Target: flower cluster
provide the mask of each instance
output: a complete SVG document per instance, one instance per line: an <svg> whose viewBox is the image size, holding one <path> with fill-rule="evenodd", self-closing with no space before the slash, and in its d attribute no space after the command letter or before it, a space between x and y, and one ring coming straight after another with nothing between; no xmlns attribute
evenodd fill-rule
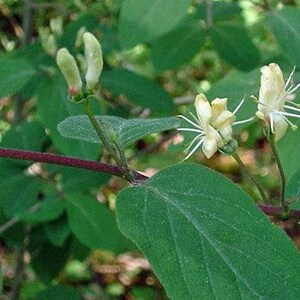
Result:
<svg viewBox="0 0 300 300"><path fill-rule="evenodd" d="M235 115L227 110L227 98L217 98L210 104L204 94L201 94L196 97L195 106L197 117L192 114L194 122L183 116L179 116L196 128L179 128L178 131L189 131L196 132L197 134L190 144L188 150L192 149L186 158L187 159L201 146L205 155L209 158L220 148L222 147L232 139L232 125L235 120Z"/></svg>
<svg viewBox="0 0 300 300"><path fill-rule="evenodd" d="M235 122L235 115L243 103L244 99L233 112L227 111L227 98L216 98L210 104L204 94L199 94L195 101L196 117L191 112L192 120L182 115L179 116L195 128L179 128L178 131L187 131L197 133L187 149L188 154L184 159L188 159L198 148L202 146L202 151L208 159L218 150L229 153L226 149L232 149L231 145L237 145L232 136L232 126L238 124L248 122L254 119L254 117L241 121ZM294 93L300 86L300 84L293 86L293 79L294 69L285 83L280 67L276 64L272 63L268 66L261 67L261 84L259 94L257 111L255 115L264 121L274 135L276 141L283 137L289 125L294 130L298 127L290 122L287 117L293 117L300 118L300 110L297 104L291 101ZM294 111L288 112L284 110Z"/></svg>
<svg viewBox="0 0 300 300"><path fill-rule="evenodd" d="M276 141L282 138L286 132L289 124L294 131L297 127L287 119L288 116L300 118L299 114L300 110L294 102L292 102L292 95L300 86L300 84L294 87L292 80L293 80L294 69L285 83L282 72L279 66L272 62L269 66L265 66L261 68L261 85L259 93L258 106L258 110L255 115L270 125L271 131L275 136ZM286 112L285 109L296 112L297 113ZM287 105L286 103L290 103L292 105Z"/></svg>
<svg viewBox="0 0 300 300"><path fill-rule="evenodd" d="M103 68L103 61L101 45L95 37L95 36L88 32L85 32L83 36L85 60L87 67L86 75L85 76L86 90L82 94L82 89L83 85L78 67L74 57L70 54L68 50L65 48L60 49L57 54L57 63L66 80L68 84L69 94L72 97L76 100L76 97L85 98L81 95L86 93L88 94L92 92L96 87L99 81L100 76Z"/></svg>

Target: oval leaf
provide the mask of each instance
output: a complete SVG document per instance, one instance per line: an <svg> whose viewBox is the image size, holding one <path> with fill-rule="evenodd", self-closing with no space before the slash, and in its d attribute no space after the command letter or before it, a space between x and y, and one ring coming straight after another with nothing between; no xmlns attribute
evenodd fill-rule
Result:
<svg viewBox="0 0 300 300"><path fill-rule="evenodd" d="M65 203L65 207L67 211L70 228L74 235L85 245L91 248L100 248L115 251L118 242L117 240L120 234L116 225L115 219L112 213L104 207L104 205L89 197L78 194L69 195Z"/></svg>
<svg viewBox="0 0 300 300"><path fill-rule="evenodd" d="M299 154L300 144L300 133L299 129L295 131L288 129L288 130L285 136L280 140L277 143L279 155L285 172L286 178L289 180L295 172L299 170L300 168L300 158ZM299 128L300 124L300 120L294 120L293 118L292 122Z"/></svg>
<svg viewBox="0 0 300 300"><path fill-rule="evenodd" d="M221 24L223 25L214 26L211 30L210 35L215 47L219 54L221 58L230 64L243 71L249 71L253 69L259 65L260 59L260 55L257 48L253 43L248 34L246 30L243 26L237 25Z"/></svg>
<svg viewBox="0 0 300 300"><path fill-rule="evenodd" d="M165 34L152 42L152 52L153 62L156 70L159 72L180 67L182 65L189 62L197 53L204 42L205 36L198 23L191 22L183 25Z"/></svg>
<svg viewBox="0 0 300 300"><path fill-rule="evenodd" d="M144 185L125 189L117 196L117 218L120 229L139 246L149 260L171 299L297 299L300 291L300 257L296 248L284 233L273 225L269 221L255 206L247 194L223 176L216 172L201 166L191 165L181 165L168 168L158 173L144 183Z"/></svg>
<svg viewBox="0 0 300 300"><path fill-rule="evenodd" d="M119 29L120 41L122 48L127 49L131 48L140 43L146 42L174 28L184 17L191 0L155 0L157 1L149 0L124 0L120 16Z"/></svg>
<svg viewBox="0 0 300 300"><path fill-rule="evenodd" d="M129 120L113 116L96 116L96 119L100 121L109 127L115 133L115 137L119 139L119 145L127 146L131 143L149 134L161 131L173 129L179 126L179 121L176 117L156 119L129 119ZM99 139L87 116L74 116L68 118L57 126L60 134L68 138L79 139L95 143L100 143Z"/></svg>
<svg viewBox="0 0 300 300"><path fill-rule="evenodd" d="M149 108L152 112L160 115L164 113L168 113L169 114L173 111L174 107L171 96L164 90L156 82L129 71L125 70L110 70L102 73L100 81L102 85L111 93L116 96L121 95L126 96L127 99L135 105Z"/></svg>
<svg viewBox="0 0 300 300"><path fill-rule="evenodd" d="M9 59L5 58L1 58L0 61L0 98L6 96L13 94L21 90L24 85L32 78L36 71L26 60L17 58L11 58Z"/></svg>
<svg viewBox="0 0 300 300"><path fill-rule="evenodd" d="M300 67L300 57L299 53L300 45L300 25L299 21L300 17L300 10L294 7L286 7L279 11L273 11L269 13L268 20L271 30L276 37L279 44L283 51L282 52L286 59L292 63Z"/></svg>

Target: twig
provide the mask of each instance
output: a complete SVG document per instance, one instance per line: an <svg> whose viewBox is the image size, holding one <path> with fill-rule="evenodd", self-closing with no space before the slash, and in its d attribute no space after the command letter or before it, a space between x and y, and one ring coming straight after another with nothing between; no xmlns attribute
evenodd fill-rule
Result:
<svg viewBox="0 0 300 300"><path fill-rule="evenodd" d="M244 173L253 184L255 185L259 192L263 201L263 203L268 203L268 199L263 189L259 183L256 179L248 170L237 153L236 153L232 155L232 156L238 164Z"/></svg>
<svg viewBox="0 0 300 300"><path fill-rule="evenodd" d="M17 246L16 261L16 268L15 268L13 285L12 287L10 300L18 300L19 298L19 293L22 283L24 275L24 265L25 267L24 258L24 254L26 250L29 240L30 227L25 228L23 243Z"/></svg>
<svg viewBox="0 0 300 300"><path fill-rule="evenodd" d="M279 171L280 177L280 183L281 181L280 190L280 206L282 210L282 212L286 212L288 208L285 201L285 189L286 183L285 176L282 164L281 163L278 152L276 147L274 138L274 134L271 133L268 138L268 141L272 150L274 157L276 163Z"/></svg>
<svg viewBox="0 0 300 300"><path fill-rule="evenodd" d="M124 178L123 170L119 167L104 163L76 158L47 153L29 151L13 149L0 148L0 157L9 158L39 162L66 166L96 171L113 175ZM134 181L138 181L146 180L148 177L142 174L132 170ZM136 183L132 182L130 183Z"/></svg>
<svg viewBox="0 0 300 300"><path fill-rule="evenodd" d="M258 206L262 212L269 216L282 216L282 212L280 207L276 207L267 205L258 205ZM287 217L292 217L300 219L300 210L290 210L288 213Z"/></svg>
<svg viewBox="0 0 300 300"><path fill-rule="evenodd" d="M24 3L23 18L22 28L23 27L22 46L23 46L27 45L30 41L30 39L32 35L32 11L33 5L32 7L33 1L31 0L23 0Z"/></svg>
<svg viewBox="0 0 300 300"><path fill-rule="evenodd" d="M207 28L211 28L213 25L213 20L212 11L213 1L211 0L206 0L206 22Z"/></svg>

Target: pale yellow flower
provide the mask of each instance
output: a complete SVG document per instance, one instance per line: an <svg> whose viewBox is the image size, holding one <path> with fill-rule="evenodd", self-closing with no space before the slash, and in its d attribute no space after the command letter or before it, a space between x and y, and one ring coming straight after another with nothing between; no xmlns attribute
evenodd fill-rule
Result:
<svg viewBox="0 0 300 300"><path fill-rule="evenodd" d="M294 131L297 127L297 126L291 123L287 118L288 116L293 117L300 118L300 109L295 106L297 105L290 101L294 92L300 87L300 84L294 86L292 81L294 72L294 69L285 83L282 72L279 66L273 62L269 66L265 66L260 69L261 73L261 83L258 102L258 109L255 115L259 118L270 124L271 131L275 136L276 141L282 138L286 132L289 124ZM285 112L285 109L296 112L298 113ZM286 102L290 103L294 106L286 105Z"/></svg>
<svg viewBox="0 0 300 300"><path fill-rule="evenodd" d="M197 116L196 118L192 113L193 121L181 115L180 117L196 128L179 128L178 131L188 131L197 133L196 137L192 141L187 149L189 152L185 159L188 159L198 148L202 146L202 150L206 157L210 158L217 150L225 145L232 140L232 126L235 120L235 117L233 113L227 110L227 98L216 98L210 104L204 94L197 95L194 105L196 110Z"/></svg>

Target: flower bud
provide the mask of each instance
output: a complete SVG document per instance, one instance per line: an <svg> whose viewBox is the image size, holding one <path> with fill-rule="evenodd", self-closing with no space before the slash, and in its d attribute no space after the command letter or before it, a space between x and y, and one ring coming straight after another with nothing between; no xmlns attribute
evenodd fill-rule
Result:
<svg viewBox="0 0 300 300"><path fill-rule="evenodd" d="M101 73L103 68L103 62L102 51L101 46L97 39L91 33L87 32L86 31L83 36L85 52L85 56L87 64L87 72L85 77L86 79L87 89L89 90L93 90L98 82Z"/></svg>
<svg viewBox="0 0 300 300"><path fill-rule="evenodd" d="M56 60L58 65L66 80L68 84L69 88L69 93L71 96L75 96L79 94L81 92L82 84L78 67L74 58L69 52L66 48L63 48L58 51Z"/></svg>
<svg viewBox="0 0 300 300"><path fill-rule="evenodd" d="M52 32L53 33L57 36L60 36L62 33L63 25L63 21L62 17L57 17L55 18L51 18L50 21L50 28Z"/></svg>

